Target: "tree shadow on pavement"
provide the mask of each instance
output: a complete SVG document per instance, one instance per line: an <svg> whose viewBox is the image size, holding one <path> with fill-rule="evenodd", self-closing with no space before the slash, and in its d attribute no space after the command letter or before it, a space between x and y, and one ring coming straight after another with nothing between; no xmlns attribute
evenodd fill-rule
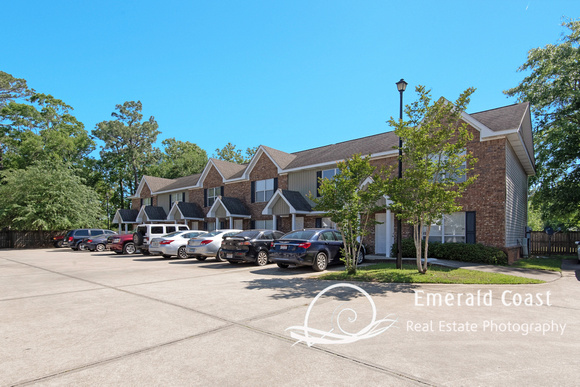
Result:
<svg viewBox="0 0 580 387"><path fill-rule="evenodd" d="M337 284L349 284L354 285L364 290L371 296L387 296L391 293L414 293L414 289L420 287L415 284L393 283L344 282L338 281L319 280L312 278L289 278L273 278L252 280L246 282L246 288L252 290L260 290L265 289L276 292L271 295L272 298L277 299L312 298L323 290L330 286ZM345 301L364 296L359 290L344 286L340 286L329 291L328 295L334 297L339 300Z"/></svg>

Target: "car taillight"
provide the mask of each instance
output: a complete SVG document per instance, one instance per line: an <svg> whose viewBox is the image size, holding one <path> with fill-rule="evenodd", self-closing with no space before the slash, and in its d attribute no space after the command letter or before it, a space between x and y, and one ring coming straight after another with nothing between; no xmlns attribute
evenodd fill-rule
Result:
<svg viewBox="0 0 580 387"><path fill-rule="evenodd" d="M301 243L297 246L300 248L308 249L311 245L311 243L309 242L304 242L306 243Z"/></svg>
<svg viewBox="0 0 580 387"><path fill-rule="evenodd" d="M173 240L162 240L164 241L160 241L160 245L165 245L169 244L173 242Z"/></svg>
<svg viewBox="0 0 580 387"><path fill-rule="evenodd" d="M94 241L92 239L88 239L87 241L88 243L92 243Z"/></svg>
<svg viewBox="0 0 580 387"><path fill-rule="evenodd" d="M249 246L252 244L248 241L243 241L245 242L240 242L239 245L242 246Z"/></svg>
<svg viewBox="0 0 580 387"><path fill-rule="evenodd" d="M73 237L71 235L68 239L68 242L72 242L73 241Z"/></svg>
<svg viewBox="0 0 580 387"><path fill-rule="evenodd" d="M206 245L212 242L212 240L204 240L199 244L204 245Z"/></svg>

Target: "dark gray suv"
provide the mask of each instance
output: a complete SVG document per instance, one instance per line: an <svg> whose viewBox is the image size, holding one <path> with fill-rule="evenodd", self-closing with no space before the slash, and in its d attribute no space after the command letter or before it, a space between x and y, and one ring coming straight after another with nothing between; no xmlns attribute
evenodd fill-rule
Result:
<svg viewBox="0 0 580 387"><path fill-rule="evenodd" d="M76 229L68 232L65 237L63 241L63 247L68 246L75 250L82 249L82 241L87 238L105 234L117 234L113 231L104 229Z"/></svg>

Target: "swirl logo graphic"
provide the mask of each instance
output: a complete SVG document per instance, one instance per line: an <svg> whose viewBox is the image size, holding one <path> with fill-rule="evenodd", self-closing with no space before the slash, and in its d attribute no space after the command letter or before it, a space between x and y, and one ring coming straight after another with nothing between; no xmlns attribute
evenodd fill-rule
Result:
<svg viewBox="0 0 580 387"><path fill-rule="evenodd" d="M286 329L286 331L291 331L291 337L298 340L294 345L303 342L310 347L316 344L348 344L378 336L396 324L397 318L391 318L392 315L388 315L384 318L380 320L376 321L376 307L370 295L363 289L357 286L346 283L339 283L326 288L319 293L310 304L307 310L304 322L304 326L292 326ZM337 288L351 288L363 294L368 301L372 310L372 318L369 324L355 332L349 332L345 330L341 324L341 318L348 315L347 322L353 324L358 318L358 314L353 308L345 307L336 309L332 315L331 320L331 329L327 331L309 327L309 319L314 306L321 296L330 291Z"/></svg>

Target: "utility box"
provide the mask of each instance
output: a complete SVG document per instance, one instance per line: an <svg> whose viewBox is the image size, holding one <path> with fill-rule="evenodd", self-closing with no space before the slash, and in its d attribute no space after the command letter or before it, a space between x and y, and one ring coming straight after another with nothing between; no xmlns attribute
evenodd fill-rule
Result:
<svg viewBox="0 0 580 387"><path fill-rule="evenodd" d="M520 241L522 249L522 256L526 258L529 256L529 238L522 238Z"/></svg>

